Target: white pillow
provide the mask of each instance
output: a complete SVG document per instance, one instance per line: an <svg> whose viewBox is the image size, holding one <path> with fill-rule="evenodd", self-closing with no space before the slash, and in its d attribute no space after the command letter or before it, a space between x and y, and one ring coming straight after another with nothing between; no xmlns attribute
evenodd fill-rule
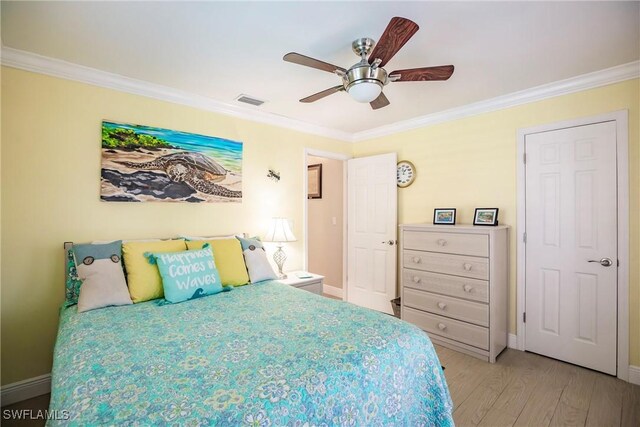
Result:
<svg viewBox="0 0 640 427"><path fill-rule="evenodd" d="M247 249L243 251L246 266L249 274L250 282L255 283L267 280L272 280L278 278L267 258L264 249L260 248L255 248L253 249Z"/></svg>
<svg viewBox="0 0 640 427"><path fill-rule="evenodd" d="M77 267L77 274L79 279L83 280L80 290L78 301L78 312L82 312L104 307L109 306L129 305L133 303L130 297L122 268L119 261L117 263L110 259L95 259L89 266L81 262Z"/></svg>

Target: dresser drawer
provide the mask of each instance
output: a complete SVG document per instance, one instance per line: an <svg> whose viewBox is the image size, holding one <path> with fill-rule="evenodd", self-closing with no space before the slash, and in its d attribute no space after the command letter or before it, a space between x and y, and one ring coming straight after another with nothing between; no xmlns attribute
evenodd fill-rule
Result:
<svg viewBox="0 0 640 427"><path fill-rule="evenodd" d="M429 271L479 279L488 280L488 259L484 258L426 252L422 252L409 250L404 250L403 255L403 266L409 268Z"/></svg>
<svg viewBox="0 0 640 427"><path fill-rule="evenodd" d="M403 235L403 248L408 249L455 254L476 256L489 257L489 239L487 235L482 235L458 233L415 231L405 231Z"/></svg>
<svg viewBox="0 0 640 427"><path fill-rule="evenodd" d="M476 301L485 302L489 302L489 285L487 281L422 271L404 268L402 273L403 287L428 291Z"/></svg>
<svg viewBox="0 0 640 427"><path fill-rule="evenodd" d="M488 305L481 303L473 302L417 290L405 288L402 296L405 306L427 311L432 313L467 322L486 327L489 325L489 320Z"/></svg>
<svg viewBox="0 0 640 427"><path fill-rule="evenodd" d="M404 320L414 324L429 333L455 340L485 350L489 350L489 336L488 329L483 327L473 325L463 322L405 307L404 306L402 315Z"/></svg>

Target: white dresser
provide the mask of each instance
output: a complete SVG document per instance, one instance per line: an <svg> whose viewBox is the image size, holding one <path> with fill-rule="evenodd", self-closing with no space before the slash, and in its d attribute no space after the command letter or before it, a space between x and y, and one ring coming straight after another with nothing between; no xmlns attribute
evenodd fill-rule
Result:
<svg viewBox="0 0 640 427"><path fill-rule="evenodd" d="M508 226L488 226L454 225L408 224L400 226L402 319L415 324L427 332L433 342L494 363L497 356L507 346L508 321Z"/></svg>

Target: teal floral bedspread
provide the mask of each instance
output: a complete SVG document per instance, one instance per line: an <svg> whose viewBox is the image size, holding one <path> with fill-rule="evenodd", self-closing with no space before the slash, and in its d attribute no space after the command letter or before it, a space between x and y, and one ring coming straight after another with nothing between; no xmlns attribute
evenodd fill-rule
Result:
<svg viewBox="0 0 640 427"><path fill-rule="evenodd" d="M452 404L439 360L427 335L414 326L387 315L316 295L276 282L266 282L183 303L162 305L160 300L127 306L106 308L78 314L75 306L63 308L55 350L50 410L68 414L68 420L49 420L48 425L172 425L331 426L336 425L355 426L452 426Z"/></svg>

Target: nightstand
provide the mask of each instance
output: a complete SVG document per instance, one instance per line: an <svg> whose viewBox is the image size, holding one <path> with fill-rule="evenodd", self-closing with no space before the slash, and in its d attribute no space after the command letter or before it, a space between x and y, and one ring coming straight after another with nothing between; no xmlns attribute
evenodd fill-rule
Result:
<svg viewBox="0 0 640 427"><path fill-rule="evenodd" d="M323 284L324 276L319 275L307 272L299 271L293 271L291 272L286 272L287 276L287 279L279 279L279 281L285 284L299 288L319 295L323 295ZM312 276L307 278L299 278L298 274Z"/></svg>

